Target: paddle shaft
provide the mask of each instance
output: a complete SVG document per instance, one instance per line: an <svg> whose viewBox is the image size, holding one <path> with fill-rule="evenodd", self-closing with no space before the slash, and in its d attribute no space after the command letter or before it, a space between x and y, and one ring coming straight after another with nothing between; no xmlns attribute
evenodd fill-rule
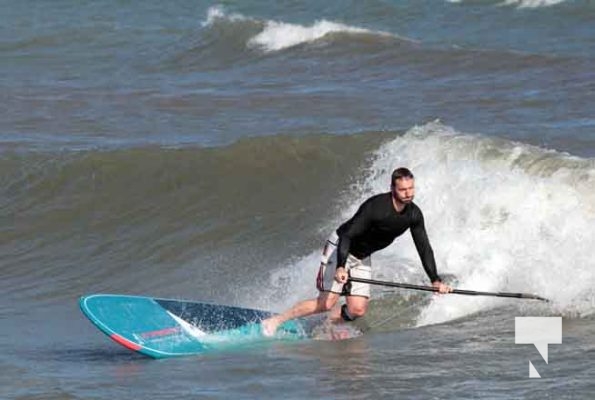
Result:
<svg viewBox="0 0 595 400"><path fill-rule="evenodd" d="M453 289L451 294L482 296L502 297L511 298L531 299L549 302L549 300L539 296L531 294L523 293L492 292L477 291L458 289ZM369 279L350 277L349 280L353 282L357 282L390 287L394 287L408 289L425 291L438 292L438 288L433 287L386 281L381 281Z"/></svg>

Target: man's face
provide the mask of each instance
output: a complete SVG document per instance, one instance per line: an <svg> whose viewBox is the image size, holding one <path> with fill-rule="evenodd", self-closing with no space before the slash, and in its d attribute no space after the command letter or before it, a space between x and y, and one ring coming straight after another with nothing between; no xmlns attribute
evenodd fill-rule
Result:
<svg viewBox="0 0 595 400"><path fill-rule="evenodd" d="M392 188L393 195L397 201L405 204L412 203L415 193L414 179L403 178L396 180Z"/></svg>

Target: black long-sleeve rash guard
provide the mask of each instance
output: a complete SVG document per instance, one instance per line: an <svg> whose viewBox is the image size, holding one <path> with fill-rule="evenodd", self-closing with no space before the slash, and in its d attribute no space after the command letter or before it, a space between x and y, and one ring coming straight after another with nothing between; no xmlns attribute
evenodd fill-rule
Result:
<svg viewBox="0 0 595 400"><path fill-rule="evenodd" d="M349 253L359 259L363 259L375 252L388 246L408 229L410 229L415 245L425 271L432 282L439 281L433 252L425 229L423 215L418 206L413 203L408 203L401 212L397 212L393 205L391 192L373 196L364 202L353 217L338 228L337 233L339 238L337 267L344 267Z"/></svg>

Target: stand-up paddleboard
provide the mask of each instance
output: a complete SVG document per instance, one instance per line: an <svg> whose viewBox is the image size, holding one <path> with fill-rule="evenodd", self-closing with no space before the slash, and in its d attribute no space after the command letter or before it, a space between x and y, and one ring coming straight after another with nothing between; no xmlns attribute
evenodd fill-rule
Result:
<svg viewBox="0 0 595 400"><path fill-rule="evenodd" d="M96 294L80 298L80 308L90 321L113 340L126 348L154 358L195 355L209 351L264 340L300 340L313 338L320 329L320 319L304 319L289 321L281 325L273 338L263 337L260 322L271 315L270 312L245 308L205 303L122 295ZM333 337L335 331L331 331L329 339L343 339L351 336Z"/></svg>

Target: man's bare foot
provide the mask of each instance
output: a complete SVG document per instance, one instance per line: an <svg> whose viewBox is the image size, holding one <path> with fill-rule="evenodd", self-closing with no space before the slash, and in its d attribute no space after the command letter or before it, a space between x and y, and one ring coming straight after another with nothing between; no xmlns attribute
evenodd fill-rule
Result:
<svg viewBox="0 0 595 400"><path fill-rule="evenodd" d="M267 337L272 337L274 336L278 326L280 322L279 321L277 317L274 316L264 320L261 322L263 335Z"/></svg>

